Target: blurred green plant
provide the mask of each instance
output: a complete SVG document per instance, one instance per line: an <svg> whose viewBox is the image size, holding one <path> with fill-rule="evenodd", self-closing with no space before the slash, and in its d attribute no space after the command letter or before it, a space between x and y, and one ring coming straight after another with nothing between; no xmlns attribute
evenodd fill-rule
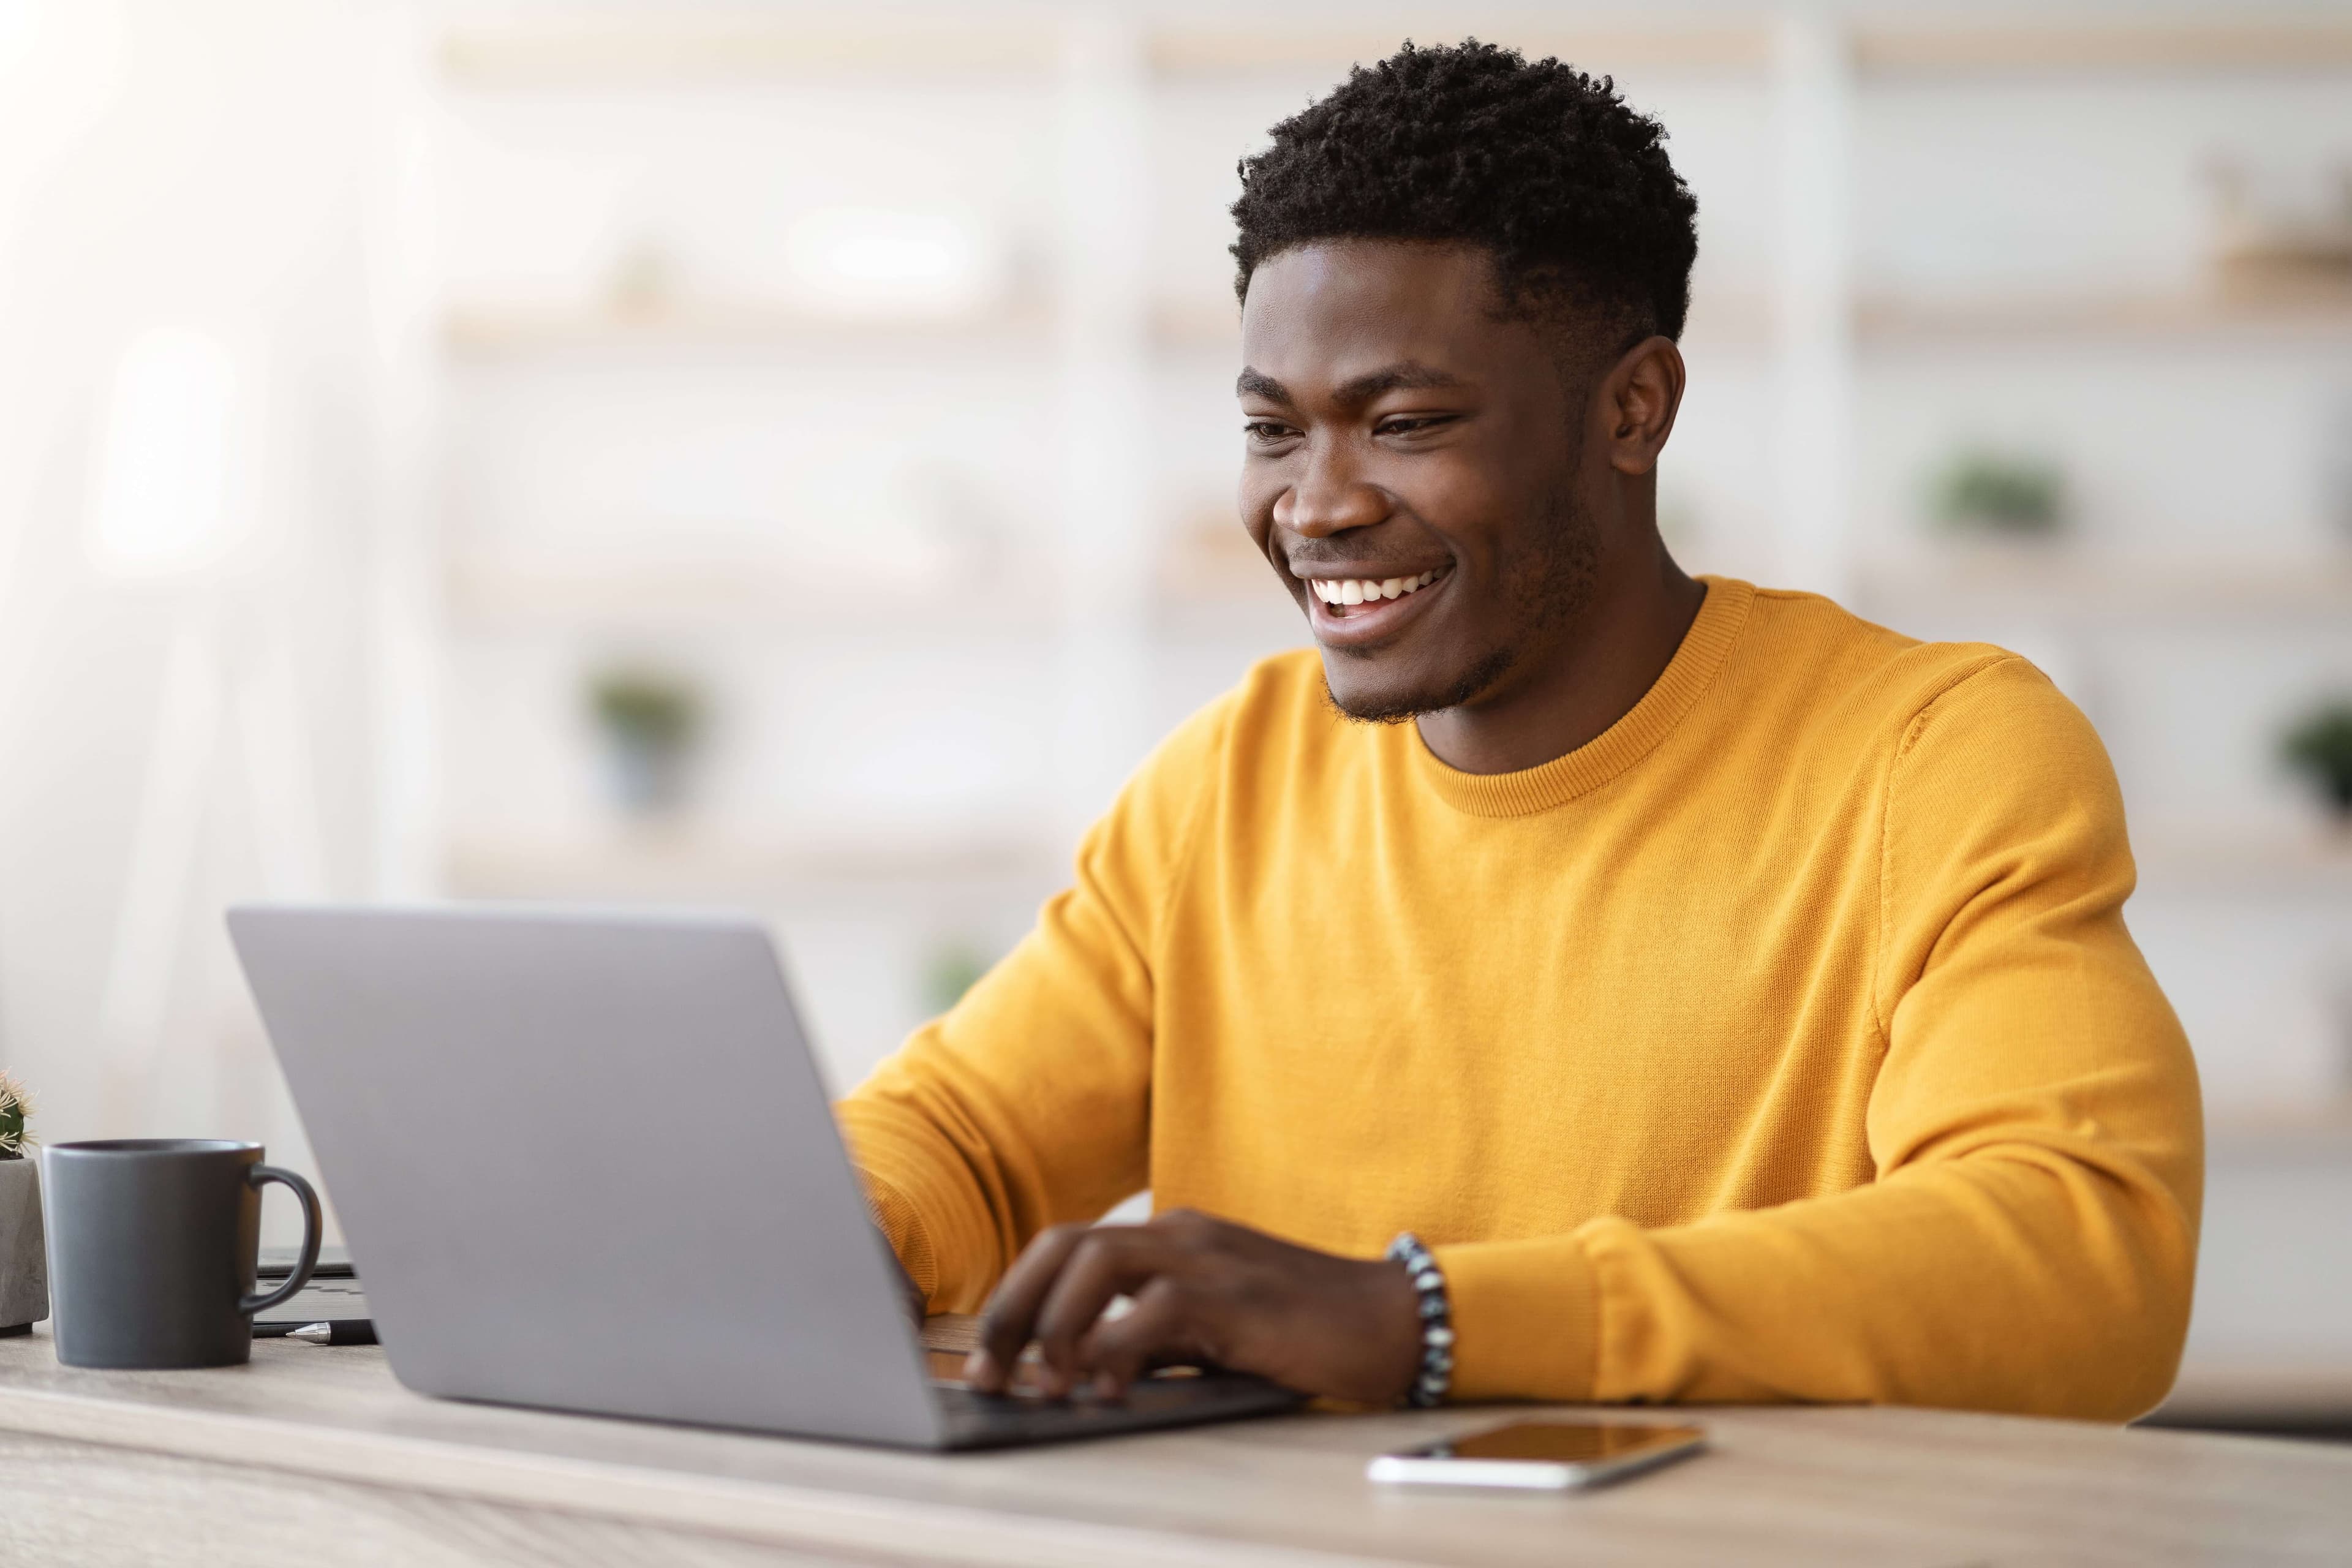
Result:
<svg viewBox="0 0 2352 1568"><path fill-rule="evenodd" d="M676 751L688 744L698 731L702 714L700 692L692 683L678 677L644 670L612 670L597 676L591 683L591 702L596 718L615 738L656 749Z"/></svg>
<svg viewBox="0 0 2352 1568"><path fill-rule="evenodd" d="M2049 460L1971 449L1957 455L1937 478L1932 491L1937 520L1950 531L2040 538L2057 534L2064 523L2064 482L2060 468Z"/></svg>
<svg viewBox="0 0 2352 1568"><path fill-rule="evenodd" d="M2282 742L2282 754L2288 766L2306 775L2320 790L2325 800L2340 819L2352 823L2352 699L2337 698L2327 700L2289 729Z"/></svg>
<svg viewBox="0 0 2352 1568"><path fill-rule="evenodd" d="M10 1074L0 1070L0 1160L22 1159L32 1140L26 1130L26 1120L35 1110L27 1089Z"/></svg>
<svg viewBox="0 0 2352 1568"><path fill-rule="evenodd" d="M958 941L940 944L927 954L922 972L923 1000L933 1016L943 1014L954 1007L992 965L992 961L975 944Z"/></svg>
<svg viewBox="0 0 2352 1568"><path fill-rule="evenodd" d="M703 700L699 689L687 679L656 670L625 668L606 671L590 680L590 706L607 741L608 780L617 804L632 816L651 816L676 808L685 795L688 755L703 724Z"/></svg>

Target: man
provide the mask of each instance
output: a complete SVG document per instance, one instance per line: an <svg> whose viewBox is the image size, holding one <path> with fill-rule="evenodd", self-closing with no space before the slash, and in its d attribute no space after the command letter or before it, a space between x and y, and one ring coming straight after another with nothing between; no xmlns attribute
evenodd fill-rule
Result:
<svg viewBox="0 0 2352 1568"><path fill-rule="evenodd" d="M2156 1404L2172 1379L2189 1311L2202 1167L2199 1089L2184 1037L2120 919L2135 878L2112 771L2084 718L2028 663L1988 646L1918 645L1810 596L1685 575L1657 538L1654 476L1679 404L1695 205L1646 121L1603 80L1476 43L1399 53L1276 128L1234 207L1243 310L1243 521L1305 614L1318 648L1272 658L1162 743L1083 845L1075 880L1016 951L840 1108L890 1244L934 1310L989 1308L971 1376L994 1388L1034 1338L1049 1389L1118 1389L1157 1362L1200 1357L1338 1398L1884 1401L2123 1419ZM1147 1185L1160 1212L1138 1227L1087 1224Z"/></svg>

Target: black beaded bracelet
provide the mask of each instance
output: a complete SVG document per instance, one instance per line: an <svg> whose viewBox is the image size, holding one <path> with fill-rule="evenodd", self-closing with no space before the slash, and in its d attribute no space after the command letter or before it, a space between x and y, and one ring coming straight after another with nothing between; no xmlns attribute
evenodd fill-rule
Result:
<svg viewBox="0 0 2352 1568"><path fill-rule="evenodd" d="M1400 1234L1387 1247L1386 1258L1405 1267L1417 1292L1422 1343L1422 1352L1417 1376L1405 1400L1412 1406L1426 1408L1441 1404L1449 1391L1453 1366L1454 1336L1445 1279L1433 1255L1418 1237L1409 1232Z"/></svg>

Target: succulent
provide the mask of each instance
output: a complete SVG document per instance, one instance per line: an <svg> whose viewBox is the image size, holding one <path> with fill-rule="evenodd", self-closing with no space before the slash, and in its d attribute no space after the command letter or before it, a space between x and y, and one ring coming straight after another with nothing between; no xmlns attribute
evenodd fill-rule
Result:
<svg viewBox="0 0 2352 1568"><path fill-rule="evenodd" d="M30 1095L24 1086L5 1071L0 1071L0 1160L14 1160L23 1158L27 1146L32 1141L26 1129L26 1118L32 1114L34 1108Z"/></svg>

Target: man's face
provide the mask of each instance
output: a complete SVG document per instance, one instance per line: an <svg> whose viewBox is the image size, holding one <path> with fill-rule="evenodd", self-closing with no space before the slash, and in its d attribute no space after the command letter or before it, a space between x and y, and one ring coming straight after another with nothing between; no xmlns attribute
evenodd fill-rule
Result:
<svg viewBox="0 0 2352 1568"><path fill-rule="evenodd" d="M1307 614L1334 702L1358 719L1394 720L1494 696L1576 621L1591 595L1598 545L1590 513L1576 494L1585 419L1560 365L1556 341L1530 321L1501 318L1490 258L1477 248L1356 240L1306 245L1276 255L1253 273L1243 313L1244 371L1237 385L1246 429L1240 502L1245 524Z"/></svg>

